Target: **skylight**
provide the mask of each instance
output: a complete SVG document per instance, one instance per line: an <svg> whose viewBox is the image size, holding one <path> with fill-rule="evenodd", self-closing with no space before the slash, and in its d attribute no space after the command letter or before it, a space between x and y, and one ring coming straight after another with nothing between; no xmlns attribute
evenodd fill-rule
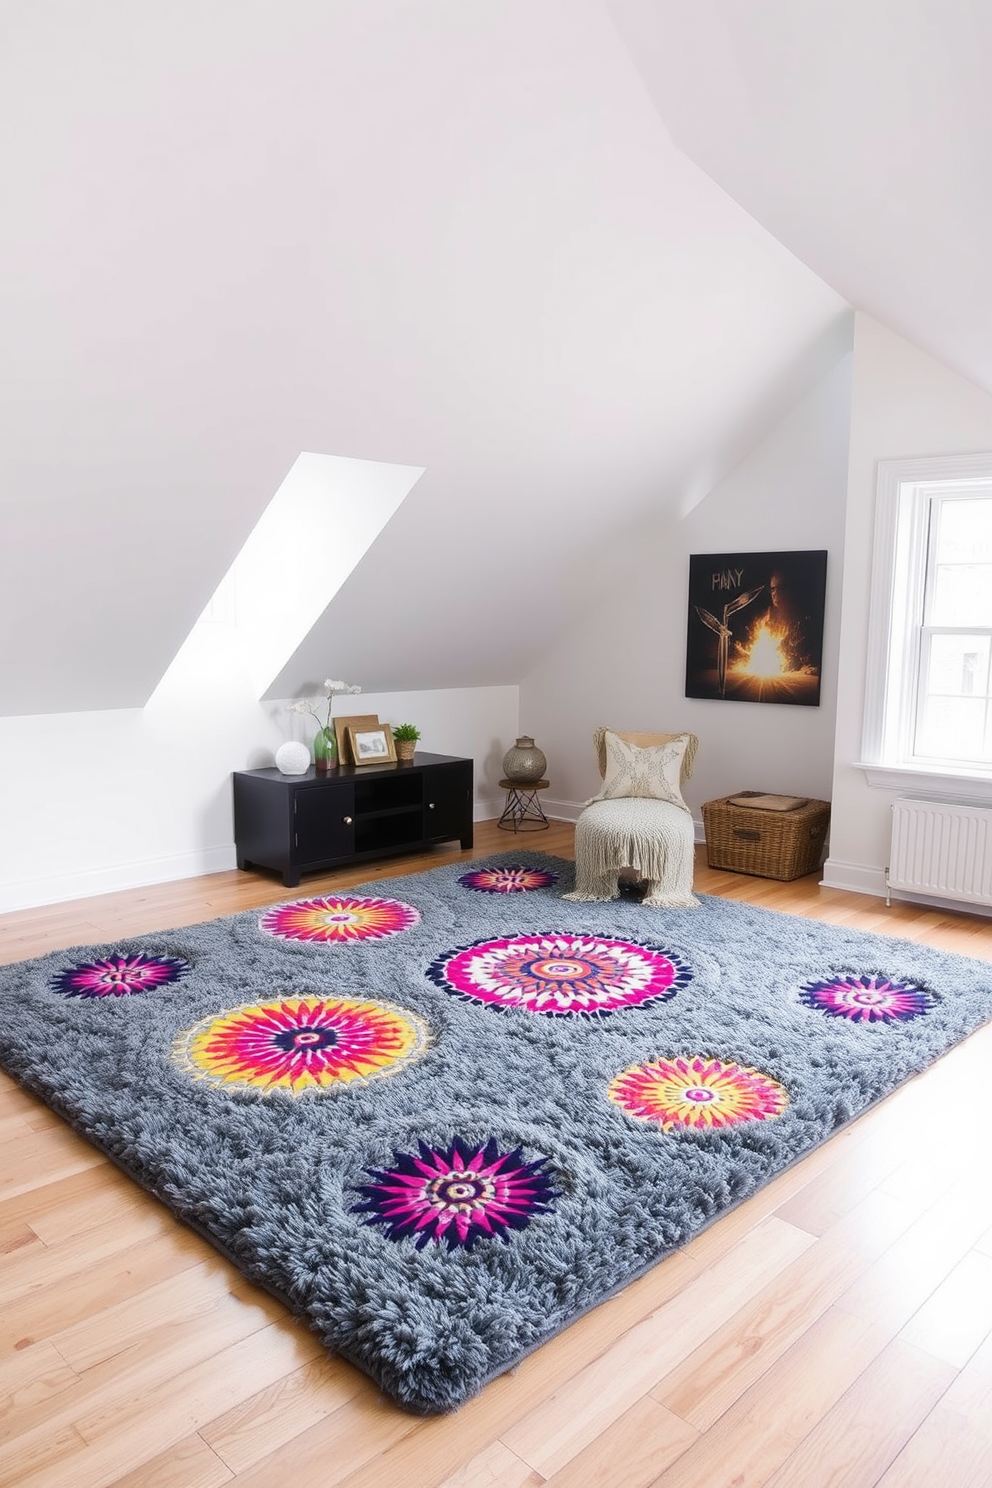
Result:
<svg viewBox="0 0 992 1488"><path fill-rule="evenodd" d="M199 670L196 658L205 654L202 627L229 626L244 671L259 700L324 612L329 603L423 473L423 468L305 452L299 455L238 554L157 688L174 691L181 678Z"/></svg>

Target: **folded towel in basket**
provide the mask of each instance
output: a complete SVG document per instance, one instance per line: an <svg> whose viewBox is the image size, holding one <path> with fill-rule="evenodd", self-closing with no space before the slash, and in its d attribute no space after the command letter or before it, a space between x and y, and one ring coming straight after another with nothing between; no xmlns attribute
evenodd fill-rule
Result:
<svg viewBox="0 0 992 1488"><path fill-rule="evenodd" d="M757 809L782 812L794 810L807 805L809 798L746 791L727 798L729 804Z"/></svg>

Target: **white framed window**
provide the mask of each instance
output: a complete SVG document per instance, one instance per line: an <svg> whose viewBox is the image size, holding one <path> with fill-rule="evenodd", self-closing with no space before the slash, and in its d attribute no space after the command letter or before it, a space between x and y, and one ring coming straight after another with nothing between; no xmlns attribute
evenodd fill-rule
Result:
<svg viewBox="0 0 992 1488"><path fill-rule="evenodd" d="M916 710L911 745L911 759L943 765L957 762L983 769L992 769L992 711L990 707L990 643L992 639L992 480L970 489L938 489L929 496L929 520Z"/></svg>
<svg viewBox="0 0 992 1488"><path fill-rule="evenodd" d="M943 794L973 797L992 785L992 455L879 462L862 764L872 784L901 788L926 787L936 776Z"/></svg>

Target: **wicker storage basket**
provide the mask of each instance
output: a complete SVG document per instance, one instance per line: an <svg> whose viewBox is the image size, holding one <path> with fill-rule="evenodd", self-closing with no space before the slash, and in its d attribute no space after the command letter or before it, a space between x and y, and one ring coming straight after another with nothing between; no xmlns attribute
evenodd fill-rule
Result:
<svg viewBox="0 0 992 1488"><path fill-rule="evenodd" d="M790 811L770 811L731 804L728 797L704 803L702 810L709 867L783 880L792 880L817 869L820 865L830 814L830 802L809 799L806 805Z"/></svg>

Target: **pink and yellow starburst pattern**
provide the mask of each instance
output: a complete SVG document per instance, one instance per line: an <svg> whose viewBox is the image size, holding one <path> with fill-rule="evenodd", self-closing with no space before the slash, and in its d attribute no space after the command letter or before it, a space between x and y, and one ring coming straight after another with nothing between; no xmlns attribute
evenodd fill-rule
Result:
<svg viewBox="0 0 992 1488"><path fill-rule="evenodd" d="M389 937L407 930L419 923L420 914L413 906L394 899L348 895L333 895L277 905L268 910L258 922L263 933L285 940L325 943L344 943Z"/></svg>
<svg viewBox="0 0 992 1488"><path fill-rule="evenodd" d="M525 1230L534 1215L548 1212L559 1195L545 1171L546 1157L527 1162L521 1149L503 1152L492 1137L479 1147L457 1136L447 1148L433 1148L420 1140L418 1154L394 1151L394 1165L386 1170L366 1169L374 1181L355 1190L364 1198L351 1212L365 1215L365 1224L381 1226L389 1240L413 1239L419 1251L430 1242L445 1243L449 1251L459 1247L469 1251L479 1239L498 1238L508 1245L511 1231Z"/></svg>
<svg viewBox="0 0 992 1488"><path fill-rule="evenodd" d="M637 942L566 934L538 934L497 940L485 939L439 957L426 974L448 993L502 1011L517 1010L549 1016L605 1017L619 1010L670 998L691 979L691 969L671 951Z"/></svg>
<svg viewBox="0 0 992 1488"><path fill-rule="evenodd" d="M475 870L463 875L457 880L461 886L479 892L503 894L526 892L553 886L558 880L556 875L548 871L514 865Z"/></svg>
<svg viewBox="0 0 992 1488"><path fill-rule="evenodd" d="M279 1089L295 1094L389 1074L417 1059L427 1044L427 1027L412 1013L380 1003L334 999L296 998L237 1007L207 1018L179 1035L173 1046L173 1060L197 1078L225 1088L253 1089L265 1093Z"/></svg>
<svg viewBox="0 0 992 1488"><path fill-rule="evenodd" d="M828 979L805 984L798 990L801 1004L829 1016L842 1018L853 1023L889 1023L910 1021L929 1012L937 1000L932 993L914 984L894 981L882 975L835 975Z"/></svg>
<svg viewBox="0 0 992 1488"><path fill-rule="evenodd" d="M129 954L119 952L102 959L74 965L53 975L49 982L50 989L68 997L91 998L134 996L161 988L180 979L190 971L188 963L177 958L144 952Z"/></svg>
<svg viewBox="0 0 992 1488"><path fill-rule="evenodd" d="M764 1121L780 1116L789 1103L785 1087L756 1069L701 1056L657 1060L625 1069L608 1085L608 1097L632 1117L660 1126L662 1130L715 1131L753 1121Z"/></svg>

